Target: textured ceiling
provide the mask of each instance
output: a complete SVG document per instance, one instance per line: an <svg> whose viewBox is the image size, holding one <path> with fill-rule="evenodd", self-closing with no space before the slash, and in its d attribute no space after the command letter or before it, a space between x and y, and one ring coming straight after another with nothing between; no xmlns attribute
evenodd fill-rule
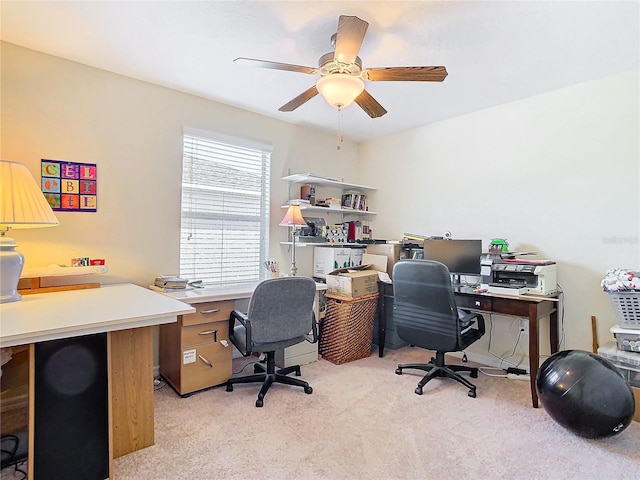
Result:
<svg viewBox="0 0 640 480"><path fill-rule="evenodd" d="M239 56L316 67L319 56L333 50L329 39L336 30L339 15L356 15L370 24L359 54L365 67L444 65L450 73L444 82L367 82L366 88L389 113L372 120L355 104L343 110L340 122L346 140L364 141L638 67L640 58L640 1L365 1L351 2L329 1L88 1L0 1L1 40L46 53L218 101L289 122L336 133L340 115L319 95L292 112L283 114L276 109L314 84L317 77L304 74L239 66L232 61Z"/></svg>

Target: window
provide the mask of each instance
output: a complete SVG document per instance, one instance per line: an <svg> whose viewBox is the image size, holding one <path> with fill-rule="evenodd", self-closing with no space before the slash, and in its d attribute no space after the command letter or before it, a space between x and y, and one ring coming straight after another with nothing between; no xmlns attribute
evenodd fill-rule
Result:
<svg viewBox="0 0 640 480"><path fill-rule="evenodd" d="M183 140L183 162L180 251L180 276L192 280L201 280L209 286L224 286L259 281L263 263L268 257L269 207L269 189L271 146L184 127Z"/></svg>

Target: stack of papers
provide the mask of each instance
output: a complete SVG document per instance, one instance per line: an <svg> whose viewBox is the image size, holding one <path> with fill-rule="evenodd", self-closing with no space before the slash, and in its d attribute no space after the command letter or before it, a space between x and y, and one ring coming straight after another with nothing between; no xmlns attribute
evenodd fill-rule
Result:
<svg viewBox="0 0 640 480"><path fill-rule="evenodd" d="M189 280L183 279L179 277L173 276L160 276L155 279L154 286L161 288L168 289L185 289Z"/></svg>

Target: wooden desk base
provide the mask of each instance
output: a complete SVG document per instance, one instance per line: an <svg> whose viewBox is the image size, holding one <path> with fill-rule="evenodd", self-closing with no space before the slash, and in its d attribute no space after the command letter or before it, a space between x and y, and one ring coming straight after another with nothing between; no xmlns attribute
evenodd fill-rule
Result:
<svg viewBox="0 0 640 480"><path fill-rule="evenodd" d="M492 294L474 294L471 288L464 287L454 289L457 306L483 313L511 316L528 319L529 327L529 369L532 406L538 408L538 398L535 383L540 361L539 346L540 339L539 324L540 319L548 316L550 324L549 333L549 342L551 354L557 353L559 347L557 299L547 299L539 297L517 297L499 296ZM393 288L391 284L379 282L380 294L379 298L378 319L379 357L383 357L386 334L386 321L385 298L393 298Z"/></svg>

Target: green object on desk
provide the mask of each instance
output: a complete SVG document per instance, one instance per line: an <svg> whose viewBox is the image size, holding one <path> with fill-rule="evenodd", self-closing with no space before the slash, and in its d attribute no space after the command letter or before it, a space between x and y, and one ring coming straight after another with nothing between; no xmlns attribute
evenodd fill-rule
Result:
<svg viewBox="0 0 640 480"><path fill-rule="evenodd" d="M492 239L490 245L490 251L493 252L497 252L508 253L508 249L509 245L506 239Z"/></svg>

